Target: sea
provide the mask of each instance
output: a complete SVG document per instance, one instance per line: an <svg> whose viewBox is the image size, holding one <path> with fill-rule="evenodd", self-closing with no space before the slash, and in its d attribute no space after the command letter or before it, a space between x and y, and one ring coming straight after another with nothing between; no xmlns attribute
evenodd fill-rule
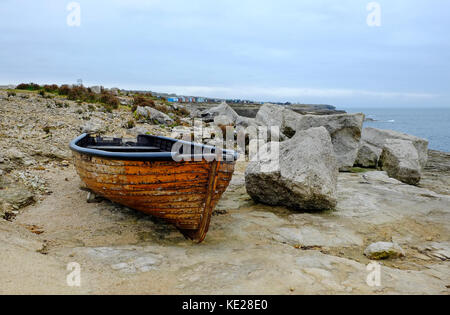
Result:
<svg viewBox="0 0 450 315"><path fill-rule="evenodd" d="M343 108L349 113L362 113L366 114L366 119L370 119L374 121L366 121L364 124L365 127L370 127L393 130L403 132L429 140L429 148L438 151L450 152L450 108L361 108Z"/></svg>

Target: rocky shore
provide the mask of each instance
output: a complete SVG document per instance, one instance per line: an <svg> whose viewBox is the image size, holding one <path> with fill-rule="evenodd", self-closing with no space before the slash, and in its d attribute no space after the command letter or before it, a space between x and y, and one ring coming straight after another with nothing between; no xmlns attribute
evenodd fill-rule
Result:
<svg viewBox="0 0 450 315"><path fill-rule="evenodd" d="M288 104L290 105L285 105L285 107L298 113L303 114L325 115L342 114L346 112L342 110L337 110L334 106L330 105L324 105L302 104ZM230 104L230 106L235 112L241 116L251 118L255 118L261 106L262 105L256 104ZM216 106L215 104L203 104L198 106L199 110L207 110Z"/></svg>
<svg viewBox="0 0 450 315"><path fill-rule="evenodd" d="M0 250L2 257L0 268L0 293L23 293L98 294L103 293L196 294L450 294L450 153L428 151L422 138L376 130L362 130L363 115L338 114L324 117L306 112L292 114L291 109L268 105L258 109L252 119L223 104L212 108L194 108L172 105L165 113L156 109L160 103L129 109L134 104L131 96L119 95L122 104L111 112L94 103L72 101L61 96L22 91L0 91ZM230 186L216 209L206 241L198 246L187 240L173 227L159 220L102 199L87 200L87 194L73 167L68 143L83 131L126 137L147 133L170 136L174 128L191 123L194 117L203 118L205 124L240 127L274 125L280 127L282 162L290 172L264 173L259 162L239 161ZM67 286L67 263L76 262L81 266L81 287ZM376 260L381 266L380 286L369 286L367 265Z"/></svg>

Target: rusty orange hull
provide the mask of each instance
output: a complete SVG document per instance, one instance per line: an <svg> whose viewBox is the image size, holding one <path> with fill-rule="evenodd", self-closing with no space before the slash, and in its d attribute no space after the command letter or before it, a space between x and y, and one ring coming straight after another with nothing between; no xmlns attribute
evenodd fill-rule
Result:
<svg viewBox="0 0 450 315"><path fill-rule="evenodd" d="M202 242L208 231L213 210L228 186L233 174L235 162L217 161L209 162L205 160L185 162L165 161L152 161L120 160L81 153L73 152L75 167L80 177L90 190L112 201L157 217L164 219L173 224L186 236L198 242Z"/></svg>

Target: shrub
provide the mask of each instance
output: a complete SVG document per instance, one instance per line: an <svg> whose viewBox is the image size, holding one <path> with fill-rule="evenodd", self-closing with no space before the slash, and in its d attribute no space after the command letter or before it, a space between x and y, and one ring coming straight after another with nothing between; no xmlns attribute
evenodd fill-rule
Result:
<svg viewBox="0 0 450 315"><path fill-rule="evenodd" d="M27 84L25 83L20 83L16 88L16 89L23 90L36 91L41 89L41 88L38 84L32 83Z"/></svg>
<svg viewBox="0 0 450 315"><path fill-rule="evenodd" d="M93 103L96 102L97 102L97 95L89 89L83 96L84 101Z"/></svg>
<svg viewBox="0 0 450 315"><path fill-rule="evenodd" d="M120 103L119 99L115 96L109 93L105 92L103 92L100 96L100 97L99 101L104 104L107 106L105 107L110 107L113 109L118 109L120 104Z"/></svg>
<svg viewBox="0 0 450 315"><path fill-rule="evenodd" d="M71 88L69 88L69 93L68 91L67 98L70 100L80 100L84 101L86 97L87 91L87 89L82 86L75 86Z"/></svg>
<svg viewBox="0 0 450 315"><path fill-rule="evenodd" d="M167 106L161 105L158 105L154 106L154 108L162 112L167 114L168 112L169 114L169 108Z"/></svg>
<svg viewBox="0 0 450 315"><path fill-rule="evenodd" d="M40 95L43 97L45 97L45 91L44 90L40 90L39 92L39 96Z"/></svg>
<svg viewBox="0 0 450 315"><path fill-rule="evenodd" d="M136 125L134 120L129 120L126 125L127 130L128 129L131 129L135 127L135 125Z"/></svg>
<svg viewBox="0 0 450 315"><path fill-rule="evenodd" d="M7 94L8 97L15 96L16 96L16 93L13 91L8 91Z"/></svg>
<svg viewBox="0 0 450 315"><path fill-rule="evenodd" d="M135 112L138 106L145 107L150 107L155 108L157 107L155 104L154 100L146 98L146 97L140 95L134 96L133 100L133 104L130 111Z"/></svg>
<svg viewBox="0 0 450 315"><path fill-rule="evenodd" d="M107 111L110 112L114 109L118 109L120 104L119 99L115 95L103 89L100 95L95 93L89 88L82 86L78 86L70 87L66 85L62 85L57 92L61 95L66 95L69 100L73 100L78 102L95 103L102 103Z"/></svg>
<svg viewBox="0 0 450 315"><path fill-rule="evenodd" d="M45 92L52 93L57 93L59 88L58 85L54 84L52 85L44 85L43 88Z"/></svg>
<svg viewBox="0 0 450 315"><path fill-rule="evenodd" d="M187 109L183 107L184 108L179 108L176 110L177 114L178 114L185 117L190 115L190 113Z"/></svg>
<svg viewBox="0 0 450 315"><path fill-rule="evenodd" d="M182 124L182 122L180 118L179 117L175 117L174 120L175 127L176 126L178 126Z"/></svg>
<svg viewBox="0 0 450 315"><path fill-rule="evenodd" d="M58 93L61 95L68 95L71 89L68 85L63 85L58 89Z"/></svg>
<svg viewBox="0 0 450 315"><path fill-rule="evenodd" d="M133 99L133 105L137 106L146 107L153 107L155 106L155 102L152 100L142 96L135 96Z"/></svg>

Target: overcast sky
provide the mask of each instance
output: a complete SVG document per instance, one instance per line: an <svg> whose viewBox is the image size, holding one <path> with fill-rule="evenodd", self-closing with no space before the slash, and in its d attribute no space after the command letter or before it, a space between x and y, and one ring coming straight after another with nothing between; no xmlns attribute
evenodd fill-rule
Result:
<svg viewBox="0 0 450 315"><path fill-rule="evenodd" d="M79 0L81 11L80 26L69 26L67 22L68 15L75 12L66 10L71 1L51 0L0 0L0 84L27 82L48 83L75 83L80 77L86 85L100 85L132 89L144 89L184 94L248 99L332 104L339 107L408 106L450 106L450 0L395 0L377 1L381 7L380 26L369 26L366 21L370 13L372 18L376 12L366 8L370 1L352 0L188 0Z"/></svg>

